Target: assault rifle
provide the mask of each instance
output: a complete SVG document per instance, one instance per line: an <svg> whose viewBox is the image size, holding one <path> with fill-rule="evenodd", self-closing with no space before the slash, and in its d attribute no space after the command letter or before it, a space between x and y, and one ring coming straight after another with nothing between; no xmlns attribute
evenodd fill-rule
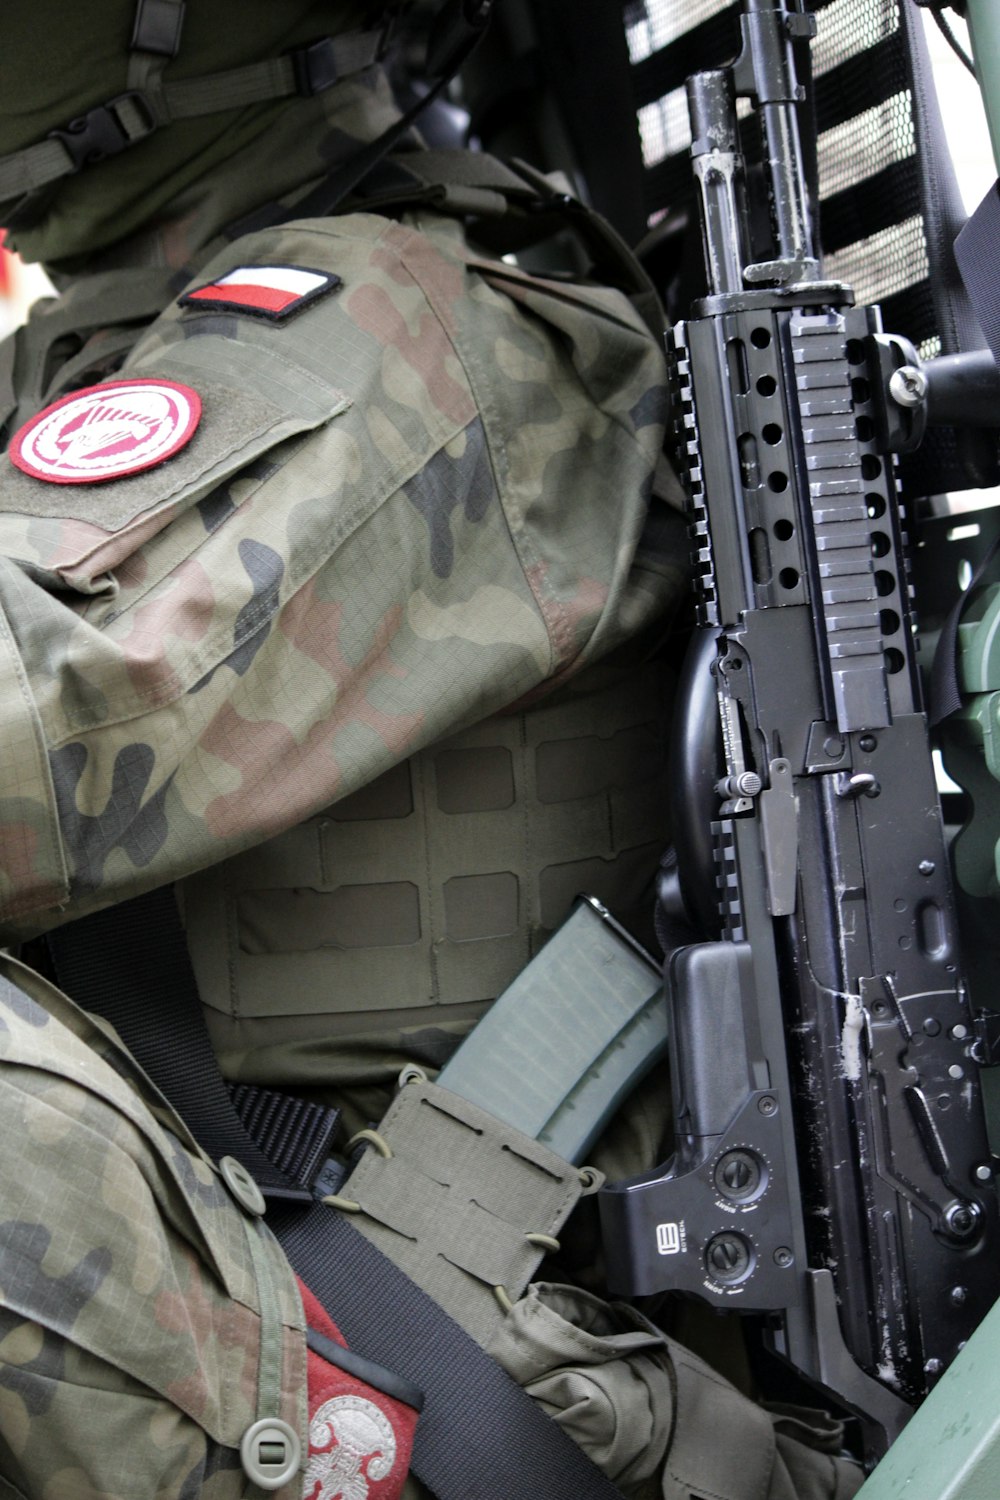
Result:
<svg viewBox="0 0 1000 1500"><path fill-rule="evenodd" d="M653 1175L606 1187L600 1201L611 1288L631 1296L676 1291L765 1316L772 1345L803 1377L863 1419L868 1457L878 1458L986 1312L998 1291L1000 1228L980 1093L976 1025L963 983L944 838L919 677L901 510L885 421L886 343L876 307L856 307L849 288L821 279L799 138L796 57L816 23L788 0L745 0L742 51L732 68L695 75L687 84L709 291L672 335L679 450L686 473L702 626L689 663L681 778L680 878L685 907L713 937L672 950L666 968L676 1135L675 1156ZM759 127L771 223L767 257L756 258L736 100L750 98ZM720 725L724 765L714 768L714 721L705 754L695 727L707 709ZM690 824L707 777L711 829Z"/></svg>

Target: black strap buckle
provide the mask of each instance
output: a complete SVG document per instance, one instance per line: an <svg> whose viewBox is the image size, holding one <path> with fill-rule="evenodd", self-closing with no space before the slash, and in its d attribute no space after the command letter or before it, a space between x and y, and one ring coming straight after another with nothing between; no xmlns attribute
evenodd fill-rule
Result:
<svg viewBox="0 0 1000 1500"><path fill-rule="evenodd" d="M155 128L155 119L142 93L131 91L95 107L73 120L65 127L49 131L49 136L60 140L70 155L75 170L116 155L149 135ZM128 129L119 112L124 105L134 106L132 114L138 117L139 128Z"/></svg>
<svg viewBox="0 0 1000 1500"><path fill-rule="evenodd" d="M333 37L324 37L304 47L293 49L290 53L297 92L302 96L310 97L329 89L337 81L338 73Z"/></svg>

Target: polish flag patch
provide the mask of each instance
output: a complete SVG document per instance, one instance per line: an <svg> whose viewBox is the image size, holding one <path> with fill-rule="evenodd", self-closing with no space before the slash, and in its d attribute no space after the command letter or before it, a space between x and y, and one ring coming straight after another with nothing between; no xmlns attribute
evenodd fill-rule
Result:
<svg viewBox="0 0 1000 1500"><path fill-rule="evenodd" d="M173 456L189 442L201 419L202 403L196 391L182 384L146 378L103 383L77 391L44 409L20 428L10 444L9 455L15 466L34 478L57 484L93 483L126 477L153 467Z"/></svg>
<svg viewBox="0 0 1000 1500"><path fill-rule="evenodd" d="M216 280L184 293L178 300L179 305L187 307L213 306L278 321L285 319L341 285L341 278L331 273L303 267L268 265L238 267Z"/></svg>

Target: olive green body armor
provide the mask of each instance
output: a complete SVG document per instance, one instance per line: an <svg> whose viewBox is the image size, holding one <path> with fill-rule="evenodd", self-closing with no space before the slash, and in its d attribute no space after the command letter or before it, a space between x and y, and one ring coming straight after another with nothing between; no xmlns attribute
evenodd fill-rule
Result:
<svg viewBox="0 0 1000 1500"><path fill-rule="evenodd" d="M568 913L575 895L589 891L648 942L652 911L652 879L667 839L664 734L666 683L659 667L600 667L534 707L498 715L418 753L358 792L278 838L183 882L181 894L189 946L213 1039L224 1069L231 1076L285 1083L349 1083L353 1038L389 1036L402 1030L462 1032L511 981Z"/></svg>

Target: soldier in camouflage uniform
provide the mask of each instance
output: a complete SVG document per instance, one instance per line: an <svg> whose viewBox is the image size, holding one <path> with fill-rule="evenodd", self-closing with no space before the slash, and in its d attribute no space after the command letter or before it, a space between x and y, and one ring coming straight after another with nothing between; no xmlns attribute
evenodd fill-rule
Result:
<svg viewBox="0 0 1000 1500"><path fill-rule="evenodd" d="M528 274L481 251L456 214L351 212L232 235L225 230L263 203L287 202L383 132L397 115L384 76L364 47L335 87L176 118L112 159L49 180L30 149L68 121L138 88L167 116L188 83L373 23L362 2L191 6L176 59L130 45L134 0L75 8L47 0L0 22L0 193L18 250L49 267L61 296L42 303L0 356L0 420L10 450L0 469L0 914L10 944L154 887L175 881L214 1047L227 1078L325 1091L355 1128L380 1117L402 1064L437 1066L588 886L627 919L640 908L662 842L664 673L651 651L683 586L683 553L668 509L648 497L663 435L664 366L658 342L621 292ZM258 1418L280 1418L308 1442L303 1302L285 1258L116 1039L16 958L4 958L0 992L0 1118L8 1148L0 1165L0 1493L42 1500L243 1495L240 1439ZM839 1436L765 1414L700 1366L649 1325L584 1293L537 1287L519 1304L494 1352L629 1494L847 1498L858 1479L835 1455ZM661 1144L660 1084L639 1094L598 1155L615 1175L653 1164ZM736 1426L738 1463L712 1467L704 1410ZM403 1452L391 1477L368 1465L356 1493L399 1494ZM46 68L28 79L24 62L45 37ZM304 1495L326 1494L319 1469L308 1468Z"/></svg>

